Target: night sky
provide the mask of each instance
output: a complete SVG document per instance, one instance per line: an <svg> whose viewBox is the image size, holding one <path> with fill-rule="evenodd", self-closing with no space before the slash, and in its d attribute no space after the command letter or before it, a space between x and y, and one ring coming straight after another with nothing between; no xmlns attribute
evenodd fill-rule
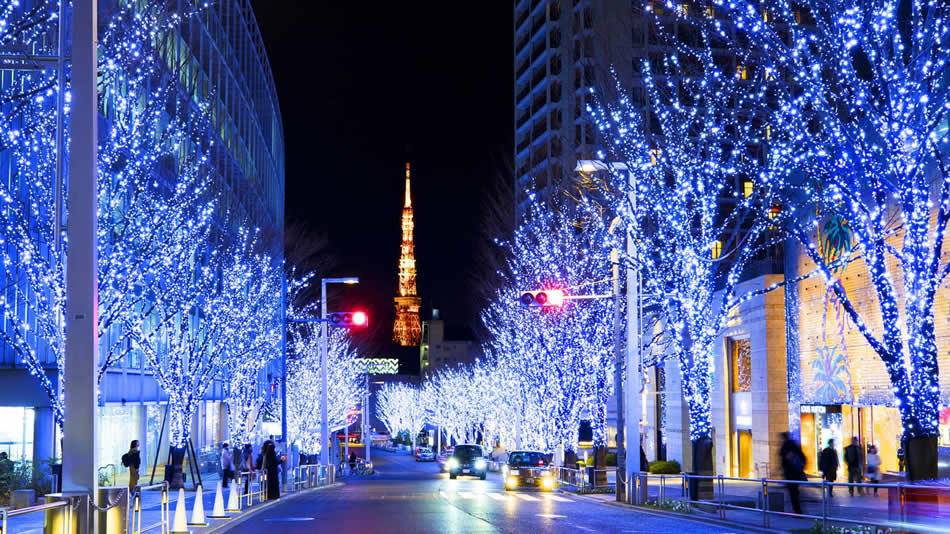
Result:
<svg viewBox="0 0 950 534"><path fill-rule="evenodd" d="M252 0L278 88L286 142L286 224L299 224L328 238L333 275L359 275L362 283L356 288L333 287L336 296L329 299L330 310L359 307L368 311L375 328L361 335L377 353L385 353L394 318L393 297L396 293L405 161L411 161L419 293L423 300L423 319L436 307L450 327L469 327L477 320L478 304L472 282L479 270L477 254L484 203L497 184L511 184L513 109L512 11L509 3L379 2L283 2Z"/></svg>

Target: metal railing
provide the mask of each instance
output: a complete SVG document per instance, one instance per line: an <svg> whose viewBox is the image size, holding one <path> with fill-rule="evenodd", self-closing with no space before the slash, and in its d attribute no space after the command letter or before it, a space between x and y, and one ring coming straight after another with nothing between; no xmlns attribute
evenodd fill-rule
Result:
<svg viewBox="0 0 950 534"><path fill-rule="evenodd" d="M169 502L168 483L164 481L156 484L141 486L136 486L133 490L131 513L131 517L129 521L129 531L133 534L139 534L150 531L157 528L161 528L161 534L167 534L169 531L170 515ZM153 490L158 488L161 492L160 511L160 517L159 522L142 527L142 501L141 496L143 491Z"/></svg>
<svg viewBox="0 0 950 534"><path fill-rule="evenodd" d="M832 523L869 526L903 530L950 533L950 528L916 522L920 519L909 514L908 495L924 491L937 500L939 495L950 497L950 486L921 485L900 483L853 483L821 481L797 481L762 478L755 479L714 475L675 474L663 475L640 472L634 496L645 494L648 501L652 501L649 491L650 481L658 481L658 489L655 503L662 506L669 500L680 501L715 513L719 519L726 520L728 510L760 513L762 527L770 528L770 519L774 516L818 521L824 530ZM863 506L858 517L845 517L833 507L832 494L836 488L842 491L849 490L875 492L882 489L888 492L888 505L881 510L887 515L887 519L870 516ZM782 503L773 507L770 493L787 489L791 485L796 485L799 491L809 488L817 490L821 497L819 513L797 513L784 511L785 490L781 495ZM727 489L741 489L742 484L752 487L754 497L750 503L748 495L727 495ZM565 476L572 482L577 470L560 468L559 481ZM671 495L671 488L678 486L679 495ZM892 504L891 491L895 492L893 503L897 507L896 514ZM678 484L671 486L669 482L678 479ZM936 509L926 514L931 517ZM646 484L648 488L641 488L640 484Z"/></svg>
<svg viewBox="0 0 950 534"><path fill-rule="evenodd" d="M63 534L71 532L69 527L73 522L73 510L75 509L74 502L80 499L79 497L66 497L65 500L48 503L17 509L0 509L0 533L5 534L9 532L8 519L12 518L38 512L42 512L46 513L53 510L62 509L63 517L59 518Z"/></svg>

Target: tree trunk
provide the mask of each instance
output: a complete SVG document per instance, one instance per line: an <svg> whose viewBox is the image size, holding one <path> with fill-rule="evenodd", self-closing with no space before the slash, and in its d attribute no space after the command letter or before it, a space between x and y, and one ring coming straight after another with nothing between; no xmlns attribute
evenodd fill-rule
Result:
<svg viewBox="0 0 950 534"><path fill-rule="evenodd" d="M938 440L937 436L912 437L905 440L905 462L909 481L920 481L938 479Z"/></svg>
<svg viewBox="0 0 950 534"><path fill-rule="evenodd" d="M711 476L714 474L713 465L713 444L711 438L707 437L692 440L693 469L691 474L703 476ZM714 484L712 479L692 479L689 485L691 500L711 500L714 496Z"/></svg>

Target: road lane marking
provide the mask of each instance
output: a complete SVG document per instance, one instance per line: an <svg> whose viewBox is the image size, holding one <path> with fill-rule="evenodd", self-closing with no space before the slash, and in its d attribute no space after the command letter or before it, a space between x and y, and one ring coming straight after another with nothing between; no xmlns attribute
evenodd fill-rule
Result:
<svg viewBox="0 0 950 534"><path fill-rule="evenodd" d="M536 502L540 500L540 499L530 495L518 493L513 494L519 498L523 500Z"/></svg>
<svg viewBox="0 0 950 534"><path fill-rule="evenodd" d="M572 500L556 495L550 495L550 498L555 501L560 502L573 502Z"/></svg>
<svg viewBox="0 0 950 534"><path fill-rule="evenodd" d="M458 496L464 499L470 499L474 498L474 494L467 492L460 492L462 491L458 492L457 493Z"/></svg>
<svg viewBox="0 0 950 534"><path fill-rule="evenodd" d="M497 501L503 501L508 500L506 495L503 495L495 493L486 493L487 496Z"/></svg>
<svg viewBox="0 0 950 534"><path fill-rule="evenodd" d="M554 519L555 518L565 518L568 516L555 514L540 513L535 515L541 517Z"/></svg>
<svg viewBox="0 0 950 534"><path fill-rule="evenodd" d="M310 517L288 517L286 518L271 518L262 520L265 522L297 522L308 521L312 521L316 518Z"/></svg>

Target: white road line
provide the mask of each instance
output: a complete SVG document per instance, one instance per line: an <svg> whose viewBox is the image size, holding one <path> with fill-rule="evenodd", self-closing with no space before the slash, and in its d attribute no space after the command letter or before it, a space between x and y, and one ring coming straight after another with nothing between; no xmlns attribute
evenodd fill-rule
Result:
<svg viewBox="0 0 950 534"><path fill-rule="evenodd" d="M518 493L513 494L520 499L528 501L538 502L540 499L530 495Z"/></svg>
<svg viewBox="0 0 950 534"><path fill-rule="evenodd" d="M547 518L553 519L556 518L565 518L568 516L555 514L539 513L541 514L536 514L537 516Z"/></svg>
<svg viewBox="0 0 950 534"><path fill-rule="evenodd" d="M560 502L573 502L572 500L556 495L550 495L550 498L555 501Z"/></svg>
<svg viewBox="0 0 950 534"><path fill-rule="evenodd" d="M484 495L486 495L492 499L498 501L503 501L508 500L506 495L503 495L495 493L487 493Z"/></svg>
<svg viewBox="0 0 950 534"><path fill-rule="evenodd" d="M462 491L458 492L457 493L458 496L464 499L470 499L474 498L474 494L467 492L460 492Z"/></svg>

